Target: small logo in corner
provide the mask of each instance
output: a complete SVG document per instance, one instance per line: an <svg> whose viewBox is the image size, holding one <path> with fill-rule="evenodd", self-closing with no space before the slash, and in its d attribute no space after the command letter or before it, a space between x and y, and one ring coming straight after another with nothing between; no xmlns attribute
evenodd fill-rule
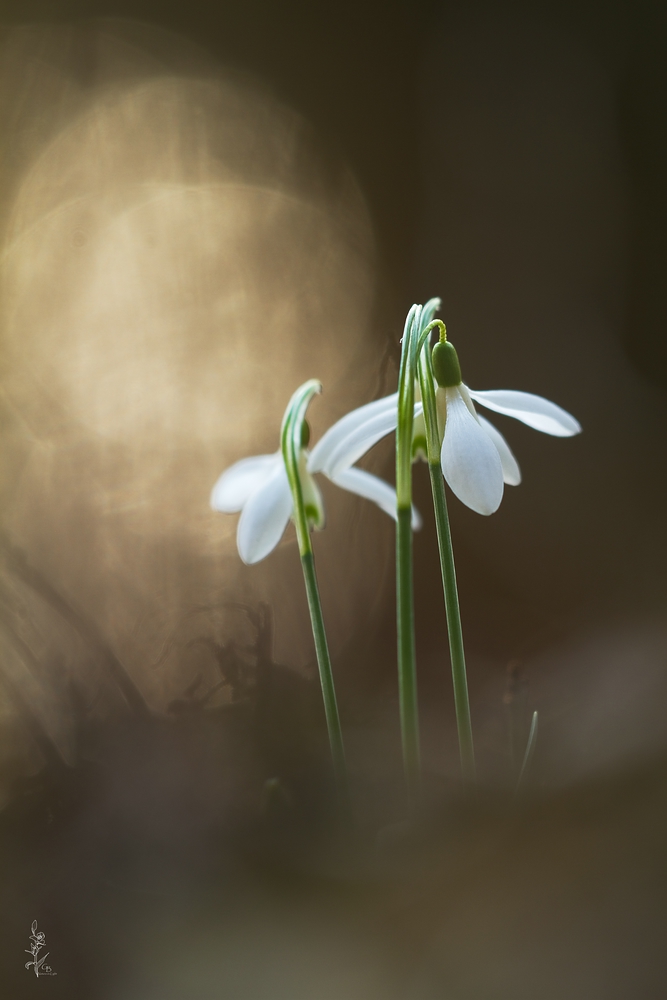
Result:
<svg viewBox="0 0 667 1000"><path fill-rule="evenodd" d="M32 960L25 963L25 968L28 970L32 967L36 977L47 975L57 975L45 961L48 957L50 953L48 952L40 958L39 953L46 945L44 932L38 930L37 920L34 920L31 926L30 943L30 948L24 950L32 956Z"/></svg>

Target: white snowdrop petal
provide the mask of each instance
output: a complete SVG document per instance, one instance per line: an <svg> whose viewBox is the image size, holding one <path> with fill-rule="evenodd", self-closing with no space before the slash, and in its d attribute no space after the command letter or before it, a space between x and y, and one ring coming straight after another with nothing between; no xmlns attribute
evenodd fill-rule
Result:
<svg viewBox="0 0 667 1000"><path fill-rule="evenodd" d="M351 466L379 441L388 434L397 428L397 408L380 413L366 422L345 438L331 454L328 461L322 470L326 475L331 476L343 469Z"/></svg>
<svg viewBox="0 0 667 1000"><path fill-rule="evenodd" d="M253 492L260 487L282 462L282 456L279 452L269 455L254 456L239 461L223 472L215 484L211 493L210 504L213 509L225 513L234 513L241 510Z"/></svg>
<svg viewBox="0 0 667 1000"><path fill-rule="evenodd" d="M278 544L284 532L292 512L292 497L284 465L282 461L262 486L251 495L244 507L239 521L237 533L237 544L239 553L244 563L251 564L258 562L267 556Z"/></svg>
<svg viewBox="0 0 667 1000"><path fill-rule="evenodd" d="M537 430L554 436L565 437L572 436L581 432L581 425L571 414L552 402L538 395L519 391L504 390L474 391L469 390L471 396L475 401L496 412L516 418Z"/></svg>
<svg viewBox="0 0 667 1000"><path fill-rule="evenodd" d="M347 414L329 428L311 451L308 463L308 469L312 472L324 471L330 464L330 457L343 441L370 420L383 413L397 410L398 393L394 393L358 408Z"/></svg>
<svg viewBox="0 0 667 1000"><path fill-rule="evenodd" d="M441 464L444 477L452 490L461 501L480 514L489 515L498 509L503 495L503 470L498 449L487 432L469 410L457 387L446 388L446 423L441 455Z"/></svg>
<svg viewBox="0 0 667 1000"><path fill-rule="evenodd" d="M396 494L394 489L386 482L362 469L354 468L345 468L330 477L335 484L342 488L374 502L385 512L396 520ZM414 505L412 511L412 530L420 530L422 523L422 519Z"/></svg>
<svg viewBox="0 0 667 1000"><path fill-rule="evenodd" d="M480 415L478 415L479 422L489 435L496 447L500 456L503 473L503 477L505 484L516 486L521 483L521 474L520 469L514 455L502 434L490 422Z"/></svg>
<svg viewBox="0 0 667 1000"><path fill-rule="evenodd" d="M321 470L330 477L343 469L351 466L384 437L396 429L397 423L397 409L393 409L379 414L359 427L351 434L346 437L330 455L328 460ZM423 411L422 403L415 403L414 416L419 416Z"/></svg>

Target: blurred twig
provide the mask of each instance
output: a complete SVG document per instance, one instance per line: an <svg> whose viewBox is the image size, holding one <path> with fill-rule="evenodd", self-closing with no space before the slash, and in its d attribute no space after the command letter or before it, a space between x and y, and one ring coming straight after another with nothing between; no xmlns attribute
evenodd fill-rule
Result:
<svg viewBox="0 0 667 1000"><path fill-rule="evenodd" d="M515 795L518 794L528 771L534 754L538 731L538 712L534 710L533 714L527 744L521 769L515 790Z"/></svg>

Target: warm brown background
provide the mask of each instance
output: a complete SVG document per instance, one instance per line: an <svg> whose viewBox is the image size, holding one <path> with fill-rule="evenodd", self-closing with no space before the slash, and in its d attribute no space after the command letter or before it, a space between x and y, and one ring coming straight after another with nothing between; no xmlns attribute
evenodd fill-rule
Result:
<svg viewBox="0 0 667 1000"><path fill-rule="evenodd" d="M3 700L3 796L11 802L13 778L41 768L40 725L69 764L78 759L70 680L78 680L98 726L106 785L95 778L50 841L51 804L27 821L38 863L17 836L16 871L2 911L3 956L14 993L25 984L14 968L32 918L46 921L62 979L34 983L83 997L178 996L217 981L206 957L222 944L195 904L205 944L197 946L184 897L204 893L211 831L253 808L275 751L301 791L312 788L303 745L284 751L205 724L157 731L147 722L124 723L124 703L101 660L116 656L151 710L160 715L200 672L209 686L218 676L214 652L232 637L247 644L253 630L224 602L270 600L275 608L275 651L288 704L305 697L299 678L314 670L293 545L287 544L260 568L240 568L233 545L234 520L208 515L207 490L220 469L243 454L273 449L284 403L299 380L321 374L326 391L312 420L317 433L347 408L392 388L404 314L411 303L436 295L472 388L517 388L544 394L577 415L585 433L564 442L498 418L522 466L524 481L487 520L451 501L480 765L485 784L505 786L516 772L507 727L522 742L533 707L542 713L533 782L548 789L587 780L621 782L553 801L517 838L478 826L469 851L465 828L453 850L454 870L483 871L474 888L457 873L441 888L464 908L447 913L445 959L436 948L418 997L438 996L439 975L463 996L660 997L659 932L663 901L651 830L664 830L659 762L667 749L665 457L667 410L667 15L661 3L275 2L1 2L4 44L2 115L1 204L7 285L3 308L4 447L1 515L12 553L3 564L3 611L35 659L4 662L19 693ZM401 815L391 570L392 528L384 516L330 490L328 531L316 540L350 756L358 776L360 808L370 826ZM360 959L348 939L326 944L329 924L262 899L259 914L223 936L229 966L259 939L269 979L247 996L275 1000L286 967L301 963L304 933L316 978L329 977L331 999L390 995L376 980L370 943ZM424 754L432 797L454 786L457 766L438 568L429 518L415 545ZM85 269L86 245L122 256L126 232L148 234L161 254L148 273L161 325L154 335L132 327L134 299L100 299L101 350L66 306ZM169 154L153 141L171 133L147 97L141 142L113 130L66 133L106 89L165 77L215 81L224 89L183 101L175 118L183 146ZM245 199L241 243L228 205L207 189L153 217L140 202L127 228L100 239L132 185L223 182L264 190ZM92 625L86 641L16 571L16 546ZM246 305L218 325L219 274L232 287L236 259ZM120 386L142 386L160 356L172 394L134 392L116 406ZM13 26L48 23L49 51L16 45ZM218 888L250 913L252 891L217 871ZM151 894L176 872L187 888L173 889L160 924ZM105 913L109 945L96 965L91 916ZM391 444L372 458L373 469L391 478ZM429 510L425 469L418 468L415 493L423 513ZM289 1000L313 995L306 979L283 987ZM271 345L255 353L273 303ZM258 384L258 402L244 411L242 389ZM190 110L199 101L205 125L193 125ZM231 228L230 244L217 246L222 223ZM623 920L639 913L635 941ZM30 291L34 267L45 302ZM233 350L217 334L234 328ZM478 962L478 934L491 960ZM179 257L166 253L180 231Z"/></svg>

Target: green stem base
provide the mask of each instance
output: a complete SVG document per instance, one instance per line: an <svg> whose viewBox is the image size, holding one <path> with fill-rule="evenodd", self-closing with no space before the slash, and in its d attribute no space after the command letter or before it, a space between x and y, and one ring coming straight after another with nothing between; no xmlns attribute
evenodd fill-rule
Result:
<svg viewBox="0 0 667 1000"><path fill-rule="evenodd" d="M417 688L415 658L413 590L412 571L412 542L411 509L399 508L397 512L397 605L399 702L404 764L410 810L414 809L418 800L420 789L420 755Z"/></svg>
<svg viewBox="0 0 667 1000"><path fill-rule="evenodd" d="M439 462L429 462L429 468L433 497L447 619L455 705L463 780L466 785L474 785L476 780L475 760L463 640L454 561L444 482Z"/></svg>
<svg viewBox="0 0 667 1000"><path fill-rule="evenodd" d="M328 647L324 626L322 611L315 569L313 552L308 550L301 558L317 658L335 779L340 796L346 803L348 799L348 780L343 741Z"/></svg>

